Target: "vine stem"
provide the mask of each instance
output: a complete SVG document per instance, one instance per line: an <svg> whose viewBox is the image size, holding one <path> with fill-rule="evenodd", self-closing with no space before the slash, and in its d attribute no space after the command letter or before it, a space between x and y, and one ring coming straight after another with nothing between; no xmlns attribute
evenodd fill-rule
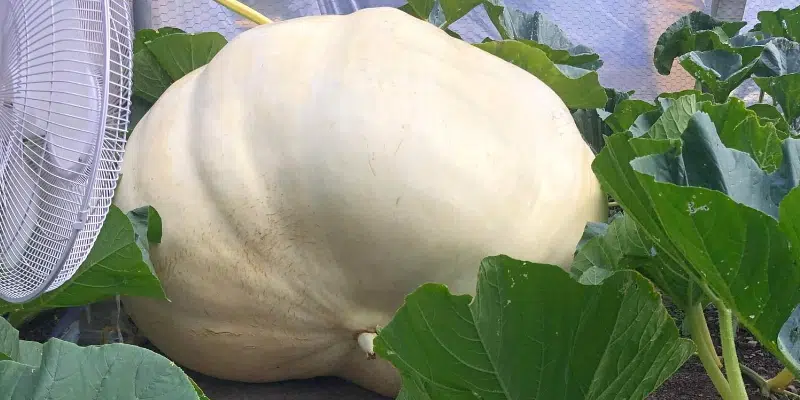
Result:
<svg viewBox="0 0 800 400"><path fill-rule="evenodd" d="M782 370L775 376L767 380L766 383L768 387L771 391L778 389L783 390L791 384L795 378L793 374L787 367Z"/></svg>
<svg viewBox="0 0 800 400"><path fill-rule="evenodd" d="M731 310L724 306L724 304L718 304L717 309L719 316L720 337L723 349L723 356L726 373L731 392L731 399L740 400L748 400L741 369L739 363L735 345L735 336L733 330L733 320Z"/></svg>
<svg viewBox="0 0 800 400"><path fill-rule="evenodd" d="M698 317L697 316L699 326L698 329L700 329L702 337L711 354L713 354L714 358L717 368L721 369L723 366L722 360L717 353L716 349L713 342L703 310L701 303L696 303L694 307L699 308L696 310Z"/></svg>
<svg viewBox="0 0 800 400"><path fill-rule="evenodd" d="M272 21L252 8L242 3L237 0L215 0L220 4L253 22L260 25L271 23Z"/></svg>
<svg viewBox="0 0 800 400"><path fill-rule="evenodd" d="M710 378L717 391L724 400L739 400L735 397L732 397L731 389L728 381L723 374L719 366L720 363L719 358L710 340L710 334L706 334L708 331L707 323L704 316L702 307L700 303L696 303L688 309L686 317L689 321L691 336L697 347L697 354L703 366Z"/></svg>

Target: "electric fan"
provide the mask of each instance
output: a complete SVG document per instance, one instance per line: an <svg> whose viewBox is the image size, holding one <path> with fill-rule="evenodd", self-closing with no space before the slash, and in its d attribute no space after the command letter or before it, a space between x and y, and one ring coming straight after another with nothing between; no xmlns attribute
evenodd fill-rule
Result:
<svg viewBox="0 0 800 400"><path fill-rule="evenodd" d="M71 278L92 248L111 204L124 153L131 93L132 29L129 0L0 0L0 299L15 303L26 302L58 287Z"/></svg>

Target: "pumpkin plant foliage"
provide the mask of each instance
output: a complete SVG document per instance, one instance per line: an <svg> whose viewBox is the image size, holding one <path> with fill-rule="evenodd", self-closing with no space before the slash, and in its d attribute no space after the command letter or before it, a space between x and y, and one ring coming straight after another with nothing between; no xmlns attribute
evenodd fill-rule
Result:
<svg viewBox="0 0 800 400"><path fill-rule="evenodd" d="M207 399L180 368L166 358L145 348L126 344L81 347L70 342L52 338L44 344L18 339L18 331L0 317L0 399L29 400L48 398L51 393L67 399L85 399L96 398L126 400L154 400L158 399L183 400L198 400Z"/></svg>
<svg viewBox="0 0 800 400"><path fill-rule="evenodd" d="M71 279L58 288L22 305L6 303L0 303L0 312L10 312L8 319L0 318L0 399L31 400L42 398L43 393L67 394L67 399L103 398L126 399L171 399L202 400L207 398L182 369L166 358L147 349L127 344L111 344L83 347L73 343L53 338L44 343L20 340L18 331L12 326L12 322L21 323L47 309L87 305L119 295L144 296L165 299L165 294L149 260L149 245L160 241L161 223L160 216L154 208L146 206L135 209L126 214L112 205L97 239L86 260Z"/></svg>
<svg viewBox="0 0 800 400"><path fill-rule="evenodd" d="M759 12L759 25L743 33L744 21L724 22L697 11L680 18L660 36L652 57L658 73L669 74L675 60L697 80L695 89L662 94L651 101L633 98L634 93L605 88L588 79L602 63L589 48L571 43L539 13L527 14L505 8L496 2L463 2L463 9L443 0L458 18L474 7L483 4L502 36L476 45L540 77L572 108L575 122L597 155L592 168L604 188L623 210L606 224L588 224L568 274L554 266L515 260L502 255L487 257L480 266L476 297L454 294L442 285L427 284L414 291L375 340L377 354L393 363L402 374L404 398L423 399L467 398L644 399L696 352L722 399L747 399L734 341L736 323L744 327L786 367L782 377L800 374L800 146L800 8ZM684 312L691 341L681 338L656 293L663 293ZM713 346L703 311L710 304L719 311L722 355ZM729 95L750 79L762 90L759 103L751 104ZM780 391L789 381L755 377L763 392ZM425 2L411 1L407 11L426 16ZM581 102L571 99L573 85L589 95ZM440 10L436 17L444 28L453 22ZM617 338L619 325L630 329ZM560 34L541 35L543 28Z"/></svg>
<svg viewBox="0 0 800 400"><path fill-rule="evenodd" d="M402 9L412 15L430 22L445 30L452 35L458 37L457 33L450 31L449 26L478 6L483 6L500 35L498 41L488 37L481 43L473 44L486 51L514 64L536 76L551 87L571 109L592 108L604 107L608 100L605 89L600 84L597 69L603 66L599 56L586 46L573 44L562 30L540 13L531 14L505 7L502 0L410 0Z"/></svg>
<svg viewBox="0 0 800 400"><path fill-rule="evenodd" d="M159 215L154 208L146 206L133 210L126 214L112 204L90 253L72 277L58 288L24 304L14 304L0 301L0 315L8 313L8 320L17 327L46 309L82 306L112 298L117 295L142 296L164 299L167 298L149 260L149 245L160 240L161 223Z"/></svg>
<svg viewBox="0 0 800 400"><path fill-rule="evenodd" d="M529 263L504 256L487 257L480 266L476 297L452 294L443 285L426 284L410 295L391 323L381 330L375 342L375 352L390 361L401 371L404 385L399 398L418 399L519 399L523 398L562 399L641 399L661 384L687 360L694 350L693 342L679 337L677 329L650 282L635 271L612 272L603 285L582 285L557 266Z"/></svg>
<svg viewBox="0 0 800 400"><path fill-rule="evenodd" d="M176 81L197 68L206 64L228 43L225 37L216 32L202 32L194 34L187 33L177 28L169 27L163 27L156 30L152 29L143 29L136 32L133 45L133 91L129 135L138 122L163 93Z"/></svg>

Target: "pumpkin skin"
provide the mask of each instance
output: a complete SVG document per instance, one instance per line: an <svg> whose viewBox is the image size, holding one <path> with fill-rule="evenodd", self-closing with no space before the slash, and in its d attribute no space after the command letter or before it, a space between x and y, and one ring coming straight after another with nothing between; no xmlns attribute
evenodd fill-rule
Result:
<svg viewBox="0 0 800 400"><path fill-rule="evenodd" d="M163 218L162 242L152 245L150 257L170 301L125 297L124 305L143 334L176 363L213 377L246 382L265 382L336 375L383 395L395 397L401 384L397 371L384 359L370 359L357 345L356 335L387 324L406 296L426 281L446 284L453 293L474 294L480 260L496 254L568 268L586 222L607 220L607 199L590 168L593 157L561 99L546 85L528 73L395 8L367 8L348 15L311 16L255 27L232 40L211 62L174 83L142 119L130 136L115 204L124 210L151 204Z"/></svg>

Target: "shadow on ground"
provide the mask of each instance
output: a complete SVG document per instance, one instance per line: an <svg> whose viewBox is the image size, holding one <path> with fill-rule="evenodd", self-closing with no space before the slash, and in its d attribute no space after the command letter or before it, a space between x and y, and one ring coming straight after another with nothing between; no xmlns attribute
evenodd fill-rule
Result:
<svg viewBox="0 0 800 400"><path fill-rule="evenodd" d="M390 398L379 395L361 388L341 379L329 377L264 384L250 384L221 380L196 373L192 371L186 370L187 374L194 380L211 400L346 400L390 400Z"/></svg>

